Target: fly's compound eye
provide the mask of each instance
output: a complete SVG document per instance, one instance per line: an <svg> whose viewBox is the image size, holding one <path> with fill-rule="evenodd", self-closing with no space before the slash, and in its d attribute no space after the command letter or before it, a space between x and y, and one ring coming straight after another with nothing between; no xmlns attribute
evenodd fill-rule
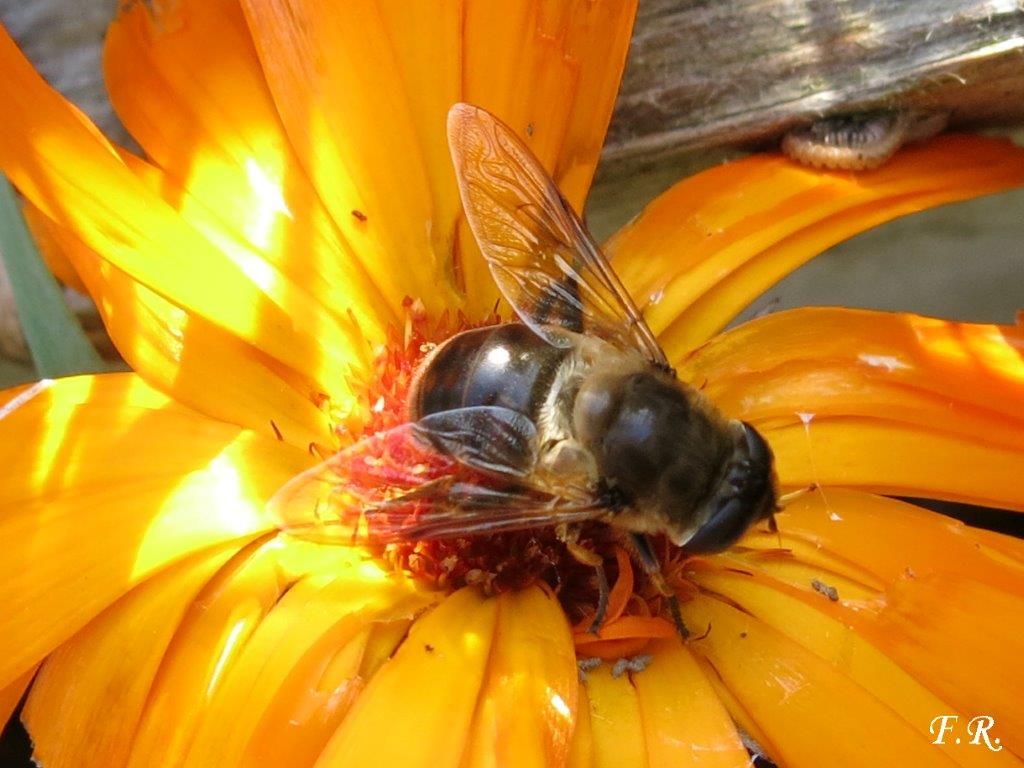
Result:
<svg viewBox="0 0 1024 768"><path fill-rule="evenodd" d="M769 446L760 434L751 426L743 422L744 442L743 448L737 451L739 455L731 462L724 480L713 502L713 509L708 519L686 543L685 548L689 553L702 554L720 552L735 543L753 522L765 518L775 507L775 492L772 481L772 454Z"/></svg>
<svg viewBox="0 0 1024 768"><path fill-rule="evenodd" d="M770 447L758 431L746 422L741 422L744 432L745 442L750 463L754 466L764 466L771 470L773 459Z"/></svg>

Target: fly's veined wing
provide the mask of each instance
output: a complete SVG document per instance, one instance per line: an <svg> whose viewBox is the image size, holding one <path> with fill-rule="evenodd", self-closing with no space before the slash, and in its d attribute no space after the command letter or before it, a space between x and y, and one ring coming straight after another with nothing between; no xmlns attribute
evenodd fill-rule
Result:
<svg viewBox="0 0 1024 768"><path fill-rule="evenodd" d="M382 543L467 537L549 527L560 524L593 520L609 514L608 508L596 499L563 499L523 485L511 485L500 488L450 477L442 479L411 492L365 509L363 514L369 539Z"/></svg>
<svg viewBox="0 0 1024 768"><path fill-rule="evenodd" d="M368 538L381 542L452 537L540 527L598 517L607 511L594 499L576 494L572 500L530 485L528 476L536 455L536 429L524 416L506 408L483 406L437 413L366 438L288 482L270 501L270 511L282 529L303 538L323 542L347 543Z"/></svg>
<svg viewBox="0 0 1024 768"><path fill-rule="evenodd" d="M649 327L608 262L544 169L514 132L486 111L466 104L456 104L448 114L448 138L466 216L499 289L523 322L554 346L568 346L570 342L555 330L585 331L620 347L638 349L650 362L668 369L668 362Z"/></svg>
<svg viewBox="0 0 1024 768"><path fill-rule="evenodd" d="M367 437L290 480L270 500L268 508L279 528L309 540L347 543L366 536L365 510L422 488L443 478L451 478L459 467L458 460L433 450L418 434L415 423L407 423L388 431Z"/></svg>
<svg viewBox="0 0 1024 768"><path fill-rule="evenodd" d="M524 478L532 471L537 455L537 430L532 421L523 415L510 409L496 406L474 406L430 414L414 424L411 428L417 437L465 465L479 471L509 477Z"/></svg>

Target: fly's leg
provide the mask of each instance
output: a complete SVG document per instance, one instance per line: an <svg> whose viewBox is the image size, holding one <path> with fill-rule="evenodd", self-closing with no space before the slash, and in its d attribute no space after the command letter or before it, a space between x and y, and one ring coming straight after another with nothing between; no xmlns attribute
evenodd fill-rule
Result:
<svg viewBox="0 0 1024 768"><path fill-rule="evenodd" d="M661 570L660 563L654 551L649 538L645 534L631 533L630 537L633 549L641 566L649 577L659 593L666 597L671 615L678 633L683 640L689 639L690 634L682 619L678 597L668 584Z"/></svg>
<svg viewBox="0 0 1024 768"><path fill-rule="evenodd" d="M606 574L601 556L578 543L577 538L580 530L574 526L566 526L558 528L557 535L566 545L569 552L577 561L594 569L598 590L598 601L594 618L588 630L592 634L597 634L600 629L606 615L610 596L610 590Z"/></svg>
<svg viewBox="0 0 1024 768"><path fill-rule="evenodd" d="M778 497L775 511L782 511L791 503L797 500L805 495L818 489L818 485L814 483L782 495ZM771 518L774 524L773 515Z"/></svg>

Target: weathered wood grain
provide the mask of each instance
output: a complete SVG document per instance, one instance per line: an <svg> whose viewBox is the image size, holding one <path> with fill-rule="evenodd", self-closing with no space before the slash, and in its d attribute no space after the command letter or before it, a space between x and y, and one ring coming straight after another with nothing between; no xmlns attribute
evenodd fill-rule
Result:
<svg viewBox="0 0 1024 768"><path fill-rule="evenodd" d="M605 172L628 174L634 164L712 146L769 140L788 128L826 114L897 105L951 111L953 126L1010 124L1024 120L1024 4L1018 0L700 0L641 0L630 60L606 145Z"/></svg>

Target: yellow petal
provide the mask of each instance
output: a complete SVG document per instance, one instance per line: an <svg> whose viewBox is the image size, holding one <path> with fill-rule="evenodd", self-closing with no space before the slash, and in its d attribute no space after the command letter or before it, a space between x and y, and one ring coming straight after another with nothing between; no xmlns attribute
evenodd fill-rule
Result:
<svg viewBox="0 0 1024 768"><path fill-rule="evenodd" d="M809 424L766 429L765 434L777 456L777 469L781 482L792 487L805 487L814 482L825 487L840 486L900 496L937 498L999 508L1024 510L1024 500L1018 479L1023 455L1020 450L951 436L938 431L882 420L817 418Z"/></svg>
<svg viewBox="0 0 1024 768"><path fill-rule="evenodd" d="M786 587L756 573L738 573L724 569L696 573L695 578L700 586L733 601L743 610L818 656L889 707L909 725L927 735L927 728L936 714L967 715L975 710L960 710L964 699L957 697L944 701L926 686L927 678L916 677L902 668L890 657L847 623L854 611L865 608L843 598L836 604L821 595ZM1019 764L1008 754L998 756L986 750L957 750L951 738L945 746L936 746L956 762L965 765ZM742 653L743 644L737 642L735 653ZM1012 723L1005 722L1007 734ZM712 623L712 635L718 630Z"/></svg>
<svg viewBox="0 0 1024 768"><path fill-rule="evenodd" d="M767 742L762 744L774 761L789 766L862 766L867 745L894 765L953 765L930 741L926 722L912 727L895 711L884 705L835 667L761 621L714 597L699 596L684 605L684 620L691 626L712 626L706 638L692 644L714 669L748 715L754 719Z"/></svg>
<svg viewBox="0 0 1024 768"><path fill-rule="evenodd" d="M882 611L873 630L865 626L874 617L866 616L860 630L867 634L903 667L967 716L991 715L998 726L991 732L1015 755L1024 755L1024 719L1018 693L1024 685L1024 669L1019 661L1024 650L1024 598L1001 591L967 578L940 574L926 578L902 580L890 593L888 605Z"/></svg>
<svg viewBox="0 0 1024 768"><path fill-rule="evenodd" d="M191 604L172 638L152 687L144 714L136 732L129 766L171 766L182 765L199 721L206 712L211 697L262 619L279 598L286 585L278 568L276 540L263 536L240 550L214 577Z"/></svg>
<svg viewBox="0 0 1024 768"><path fill-rule="evenodd" d="M371 562L352 559L341 567L322 568L292 584L254 631L237 658L223 673L223 681L214 693L199 725L186 762L188 766L267 765L312 766L360 691L372 677L368 655L381 650L388 656L401 640L413 617L441 596L417 591L407 582L384 573Z"/></svg>
<svg viewBox="0 0 1024 768"><path fill-rule="evenodd" d="M632 676L632 683L636 690L643 723L649 768L681 768L685 766L714 766L744 768L749 765L750 759L726 710L687 647L677 638L657 641L649 650L652 660L646 669Z"/></svg>
<svg viewBox="0 0 1024 768"><path fill-rule="evenodd" d="M795 557L821 568L823 564L858 581L867 572L870 590L877 591L912 574L924 576L939 572L967 576L1002 590L1024 594L1024 569L1021 564L996 553L978 542L977 533L960 522L900 501L847 490L830 489L807 494L792 502L777 516L782 542L777 534L754 529L741 541L741 545L766 550L791 550ZM1024 556L1024 541L990 533L1018 557ZM816 553L824 553L830 560L819 560ZM810 590L808 581L800 585Z"/></svg>
<svg viewBox="0 0 1024 768"><path fill-rule="evenodd" d="M802 167L778 155L758 155L717 167L680 182L650 204L639 218L622 230L607 244L621 278L637 299L671 359L677 359L725 326L736 314L771 285L830 246L875 225L912 212L1017 186L1024 183L1024 150L1004 141L972 136L947 135L903 150L878 170L857 173L820 171Z"/></svg>
<svg viewBox="0 0 1024 768"><path fill-rule="evenodd" d="M252 535L270 526L262 505L285 481L309 464L308 456L281 443L209 419L173 403L129 373L98 377L79 377L41 384L0 397L0 521L0 540L17 542L0 564L0 577L5 585L0 602L0 685L7 685L127 591L170 563L206 547Z"/></svg>
<svg viewBox="0 0 1024 768"><path fill-rule="evenodd" d="M394 271L408 295L422 299L433 312L456 303L463 288L471 316L481 316L492 307L496 291L465 227L458 224L459 203L445 143L445 114L452 103L464 99L491 109L531 141L545 163L565 185L573 203L580 205L593 173L627 49L634 4L577 0L558 5L525 0L500 5L478 0L461 4L391 4L363 0L349 4L341 15L330 2L246 1L242 3L279 112L303 165L348 241L362 253L371 254L383 271ZM367 216L365 221L353 219L353 209Z"/></svg>
<svg viewBox="0 0 1024 768"><path fill-rule="evenodd" d="M154 677L184 612L207 580L237 548L233 543L197 553L159 573L117 601L48 657L33 687L23 717L33 741L35 759L48 766L80 768L122 766L126 764Z"/></svg>
<svg viewBox="0 0 1024 768"><path fill-rule="evenodd" d="M282 671L292 668L312 647L318 652L321 672L331 659L378 612L409 596L409 587L390 582L385 574L368 564L360 551L343 547L325 547L290 539L257 541L237 554L205 587L182 620L167 651L147 701L146 710L135 737L130 765L144 766L211 765L236 764L262 716L283 681ZM316 746L316 728L276 722L282 736L289 741L297 728L311 738L306 750ZM310 609L311 637L296 628L296 610ZM308 669L295 671L298 682L309 685ZM307 712L317 697L314 686L305 699ZM294 602L285 600L294 587L298 591ZM311 594L322 600L309 606Z"/></svg>
<svg viewBox="0 0 1024 768"><path fill-rule="evenodd" d="M856 486L887 493L948 498L1001 507L1024 508L1018 469L1024 459L1024 328L947 322L909 315L837 309L803 309L775 314L747 323L706 343L683 363L681 375L698 386L728 414L762 426L777 455L780 477L784 483Z"/></svg>
<svg viewBox="0 0 1024 768"><path fill-rule="evenodd" d="M188 0L164 5L133 4L118 15L107 34L104 61L108 90L120 118L148 155L163 171L160 188L167 202L204 233L226 230L246 242L296 284L308 289L327 315L353 313L361 329L373 340L382 340L384 322L397 323L402 294L382 295L377 286L392 279L371 261L360 261L338 231L302 169L286 137L265 82L237 0Z"/></svg>
<svg viewBox="0 0 1024 768"><path fill-rule="evenodd" d="M593 736L591 727L590 704L586 686L580 686L579 690L576 723L573 731L568 758L566 764L567 768L590 768L594 765L593 752Z"/></svg>
<svg viewBox="0 0 1024 768"><path fill-rule="evenodd" d="M28 202L22 204L22 212L37 247L47 266L59 281L81 293L87 294L88 290L69 259L67 243L63 238L57 238L56 225L35 206Z"/></svg>
<svg viewBox="0 0 1024 768"><path fill-rule="evenodd" d="M482 598L475 589L467 588L453 594L425 616L416 621L394 657L383 665L360 696L316 763L316 767L359 765L395 765L440 768L459 766L469 738L476 705L486 672L497 618L498 600ZM443 706L432 706L439 696L443 697Z"/></svg>
<svg viewBox="0 0 1024 768"><path fill-rule="evenodd" d="M647 765L645 735L637 693L631 683L628 675L612 676L612 666L606 663L586 673L586 686L590 709L590 720L593 764L594 768L642 768Z"/></svg>
<svg viewBox="0 0 1024 768"><path fill-rule="evenodd" d="M277 363L252 344L175 305L102 260L66 229L62 228L32 207L35 233L62 253L95 301L110 335L121 356L149 383L178 401L218 419L255 430L303 449L313 442L332 445L329 416L315 405L320 386ZM331 392L338 398L347 390L340 381Z"/></svg>
<svg viewBox="0 0 1024 768"><path fill-rule="evenodd" d="M344 328L326 319L305 288L294 283L252 249L236 242L217 243L228 251L215 247L140 181L86 120L37 76L5 31L0 30L0 97L5 105L5 129L0 135L0 166L29 200L111 264L163 296L233 334L256 343L268 355L297 370L302 370L330 391L330 383L344 380L352 363L360 357L363 343L354 326Z"/></svg>
<svg viewBox="0 0 1024 768"><path fill-rule="evenodd" d="M373 258L383 274L393 273L402 284L388 293L405 291L435 313L457 301L445 266L454 222L435 209L422 148L415 131L415 122L395 50L383 13L369 0L347 3L343 14L330 2L241 2L279 114L301 163L341 231L368 264ZM427 27L415 30L422 39L444 41L442 22L453 18L451 13L438 10L424 17ZM444 48L436 49L443 72ZM358 210L365 219L356 219L351 212Z"/></svg>
<svg viewBox="0 0 1024 768"><path fill-rule="evenodd" d="M4 687L0 689L0 731L6 725L36 673L38 667L33 667Z"/></svg>
<svg viewBox="0 0 1024 768"><path fill-rule="evenodd" d="M712 565L721 561L726 569L710 574L697 567L693 577L712 594L719 595L817 655L919 726L922 717L941 703L950 714L992 714L1003 726L1000 738L1016 752L1024 751L1024 726L1011 691L1018 690L1024 607L1024 541L971 529L962 524L902 502L836 489L825 494L809 494L794 502L779 516L780 534L754 531L742 540L740 550L750 547L763 551L763 558L730 554L712 559ZM878 587L853 589L842 577L849 574L846 563L873 576ZM797 571L776 569L780 554L808 564L802 578L794 579ZM836 602L830 601L812 581L836 588ZM826 553L832 570L822 569L817 555L809 561L805 553ZM991 680L999 679L1006 685L992 686ZM718 628L712 624L710 643Z"/></svg>
<svg viewBox="0 0 1024 768"><path fill-rule="evenodd" d="M463 40L462 89L460 100L483 107L505 121L529 146L577 212L581 212L599 157L629 45L636 8L636 0L547 3L525 0L500 4L481 0L465 3ZM477 249L476 243L464 220L460 220L458 256L470 311L476 316L489 310L499 295ZM449 172L439 175L446 185L454 179Z"/></svg>
<svg viewBox="0 0 1024 768"><path fill-rule="evenodd" d="M535 587L527 590L502 594L499 598L498 623L486 678L477 708L472 737L463 763L468 766L560 766L565 764L576 717L578 690L578 674L571 632L563 610L555 596L545 589Z"/></svg>

